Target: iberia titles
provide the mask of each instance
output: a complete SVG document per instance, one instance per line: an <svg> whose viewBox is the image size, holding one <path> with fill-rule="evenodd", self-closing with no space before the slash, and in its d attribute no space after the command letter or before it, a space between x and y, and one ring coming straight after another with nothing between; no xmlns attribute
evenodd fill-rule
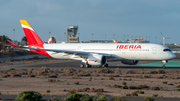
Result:
<svg viewBox="0 0 180 101"><path fill-rule="evenodd" d="M141 45L117 45L116 49L141 49Z"/></svg>

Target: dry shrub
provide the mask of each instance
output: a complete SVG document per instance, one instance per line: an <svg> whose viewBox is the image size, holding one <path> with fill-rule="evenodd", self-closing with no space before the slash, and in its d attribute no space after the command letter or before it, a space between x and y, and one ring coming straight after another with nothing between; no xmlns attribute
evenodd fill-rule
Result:
<svg viewBox="0 0 180 101"><path fill-rule="evenodd" d="M142 78L150 78L150 76L144 75L143 74Z"/></svg>
<svg viewBox="0 0 180 101"><path fill-rule="evenodd" d="M90 82L92 79L92 77L90 77L89 80Z"/></svg>
<svg viewBox="0 0 180 101"><path fill-rule="evenodd" d="M51 71L49 68L45 67L41 67L39 71L40 74L44 74L52 72Z"/></svg>
<svg viewBox="0 0 180 101"><path fill-rule="evenodd" d="M46 78L57 78L57 74L52 74L50 75L46 75Z"/></svg>
<svg viewBox="0 0 180 101"><path fill-rule="evenodd" d="M180 85L177 85L179 86L175 86L178 88L180 88Z"/></svg>
<svg viewBox="0 0 180 101"><path fill-rule="evenodd" d="M136 74L136 71L131 69L126 69L128 70L123 70L123 73L128 74Z"/></svg>
<svg viewBox="0 0 180 101"><path fill-rule="evenodd" d="M164 74L166 72L162 69L158 69L150 71L150 74Z"/></svg>
<svg viewBox="0 0 180 101"><path fill-rule="evenodd" d="M79 77L72 77L72 79L82 79Z"/></svg>
<svg viewBox="0 0 180 101"><path fill-rule="evenodd" d="M39 59L39 56L33 56L33 59Z"/></svg>
<svg viewBox="0 0 180 101"><path fill-rule="evenodd" d="M138 91L138 94L144 94L144 91Z"/></svg>
<svg viewBox="0 0 180 101"><path fill-rule="evenodd" d="M78 81L73 83L76 85L79 85L79 82Z"/></svg>
<svg viewBox="0 0 180 101"><path fill-rule="evenodd" d="M116 68L114 72L116 73L114 74L121 74L121 72L120 68Z"/></svg>
<svg viewBox="0 0 180 101"><path fill-rule="evenodd" d="M85 73L81 72L83 73L76 75L79 76L91 76L91 74L86 72L87 73Z"/></svg>
<svg viewBox="0 0 180 101"><path fill-rule="evenodd" d="M167 84L167 82L165 81L161 82L164 84Z"/></svg>
<svg viewBox="0 0 180 101"><path fill-rule="evenodd" d="M148 89L149 89L149 86L148 86L144 84L145 85L139 85L138 84L137 89L145 89L143 88Z"/></svg>
<svg viewBox="0 0 180 101"><path fill-rule="evenodd" d="M110 77L119 77L119 75L110 75Z"/></svg>
<svg viewBox="0 0 180 101"><path fill-rule="evenodd" d="M152 87L151 90L160 90L160 88L158 87Z"/></svg>
<svg viewBox="0 0 180 101"><path fill-rule="evenodd" d="M76 93L77 91L75 89L71 90L72 89L69 90L67 95Z"/></svg>
<svg viewBox="0 0 180 101"><path fill-rule="evenodd" d="M130 89L137 89L137 87L135 86L129 86Z"/></svg>
<svg viewBox="0 0 180 101"><path fill-rule="evenodd" d="M106 85L106 87L112 88L112 86L110 85Z"/></svg>
<svg viewBox="0 0 180 101"><path fill-rule="evenodd" d="M127 79L122 79L125 81L127 81Z"/></svg>
<svg viewBox="0 0 180 101"><path fill-rule="evenodd" d="M173 83L169 83L168 85L175 85Z"/></svg>
<svg viewBox="0 0 180 101"><path fill-rule="evenodd" d="M148 74L149 72L150 71L146 69L142 69L138 71L138 74Z"/></svg>
<svg viewBox="0 0 180 101"><path fill-rule="evenodd" d="M122 86L121 89L128 89L128 86Z"/></svg>
<svg viewBox="0 0 180 101"><path fill-rule="evenodd" d="M97 89L94 88L90 89L90 92L104 92L104 89Z"/></svg>
<svg viewBox="0 0 180 101"><path fill-rule="evenodd" d="M126 82L122 82L122 83L125 87L127 84Z"/></svg>
<svg viewBox="0 0 180 101"><path fill-rule="evenodd" d="M84 88L83 91L86 92L90 91L90 88L86 87L88 88Z"/></svg>
<svg viewBox="0 0 180 101"><path fill-rule="evenodd" d="M106 96L110 96L112 95L101 93L103 92L99 92L94 96L104 96L102 97ZM102 100L98 100L96 101L100 101ZM102 101L104 101L103 99Z"/></svg>
<svg viewBox="0 0 180 101"><path fill-rule="evenodd" d="M153 94L152 98L153 97L158 97L158 94Z"/></svg>
<svg viewBox="0 0 180 101"><path fill-rule="evenodd" d="M114 87L117 88L121 88L122 86L114 84L113 88Z"/></svg>
<svg viewBox="0 0 180 101"><path fill-rule="evenodd" d="M57 75L56 74L52 74L51 73L50 78L57 78Z"/></svg>
<svg viewBox="0 0 180 101"><path fill-rule="evenodd" d="M112 71L105 67L103 68L98 69L97 68L96 73L100 73L98 74L103 73L112 73Z"/></svg>
<svg viewBox="0 0 180 101"><path fill-rule="evenodd" d="M139 95L137 93L140 91L134 91L136 92L132 92L131 94L126 94L126 96L133 97L137 97Z"/></svg>
<svg viewBox="0 0 180 101"><path fill-rule="evenodd" d="M163 76L158 76L160 77L155 77L158 79L163 79Z"/></svg>
<svg viewBox="0 0 180 101"><path fill-rule="evenodd" d="M11 77L21 77L21 75L19 74L11 74Z"/></svg>
<svg viewBox="0 0 180 101"><path fill-rule="evenodd" d="M64 69L66 76L73 76L75 71L77 73L75 69L71 69L68 67L66 68L64 68Z"/></svg>
<svg viewBox="0 0 180 101"><path fill-rule="evenodd" d="M28 69L28 74L31 74L34 69L35 68L32 68Z"/></svg>
<svg viewBox="0 0 180 101"><path fill-rule="evenodd" d="M35 77L35 75L28 75L28 77Z"/></svg>
<svg viewBox="0 0 180 101"><path fill-rule="evenodd" d="M114 77L110 77L109 80L115 80Z"/></svg>
<svg viewBox="0 0 180 101"><path fill-rule="evenodd" d="M136 92L132 92L131 95L133 97L137 97L139 95L137 93L140 91L134 91Z"/></svg>
<svg viewBox="0 0 180 101"><path fill-rule="evenodd" d="M10 75L9 74L5 74L1 76L4 78L10 77Z"/></svg>
<svg viewBox="0 0 180 101"><path fill-rule="evenodd" d="M48 82L55 82L57 80L53 79L48 79Z"/></svg>

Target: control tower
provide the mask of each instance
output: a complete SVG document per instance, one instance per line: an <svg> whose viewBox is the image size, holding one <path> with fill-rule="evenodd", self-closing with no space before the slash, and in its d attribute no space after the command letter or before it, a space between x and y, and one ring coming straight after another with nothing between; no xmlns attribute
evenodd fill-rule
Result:
<svg viewBox="0 0 180 101"><path fill-rule="evenodd" d="M67 27L67 43L78 43L79 41L79 37L80 36L76 37L78 29L78 26L69 26L69 30Z"/></svg>

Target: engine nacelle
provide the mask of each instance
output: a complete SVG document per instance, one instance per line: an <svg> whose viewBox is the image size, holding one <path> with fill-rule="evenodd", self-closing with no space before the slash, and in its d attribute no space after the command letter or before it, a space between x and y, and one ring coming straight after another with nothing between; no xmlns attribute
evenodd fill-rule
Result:
<svg viewBox="0 0 180 101"><path fill-rule="evenodd" d="M139 61L135 60L123 60L125 61L121 61L121 63L131 65L135 65L139 63Z"/></svg>
<svg viewBox="0 0 180 101"><path fill-rule="evenodd" d="M107 60L105 56L96 54L93 54L89 56L87 60L89 65L98 65L96 66L105 65L107 61Z"/></svg>

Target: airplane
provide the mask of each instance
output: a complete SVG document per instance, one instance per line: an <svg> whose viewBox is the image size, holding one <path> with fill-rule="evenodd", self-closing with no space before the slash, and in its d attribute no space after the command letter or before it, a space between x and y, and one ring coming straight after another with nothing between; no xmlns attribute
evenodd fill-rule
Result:
<svg viewBox="0 0 180 101"><path fill-rule="evenodd" d="M51 57L51 58L64 59L70 59L83 61L81 65L80 63L80 67L84 67L89 68L87 67L95 66L108 67L108 63L106 62L115 61L121 61L121 63L129 65L134 65L138 64L138 62L142 60L142 61L159 60L163 62L162 68L166 68L165 64L171 59L175 58L176 56L169 48L163 45L158 44L144 43L116 43L118 44L110 43L59 43L45 44L36 33L26 20L20 20L23 29L27 39L29 45L23 47L17 46L10 41L8 39L8 41L13 47L24 48L32 52Z"/></svg>

